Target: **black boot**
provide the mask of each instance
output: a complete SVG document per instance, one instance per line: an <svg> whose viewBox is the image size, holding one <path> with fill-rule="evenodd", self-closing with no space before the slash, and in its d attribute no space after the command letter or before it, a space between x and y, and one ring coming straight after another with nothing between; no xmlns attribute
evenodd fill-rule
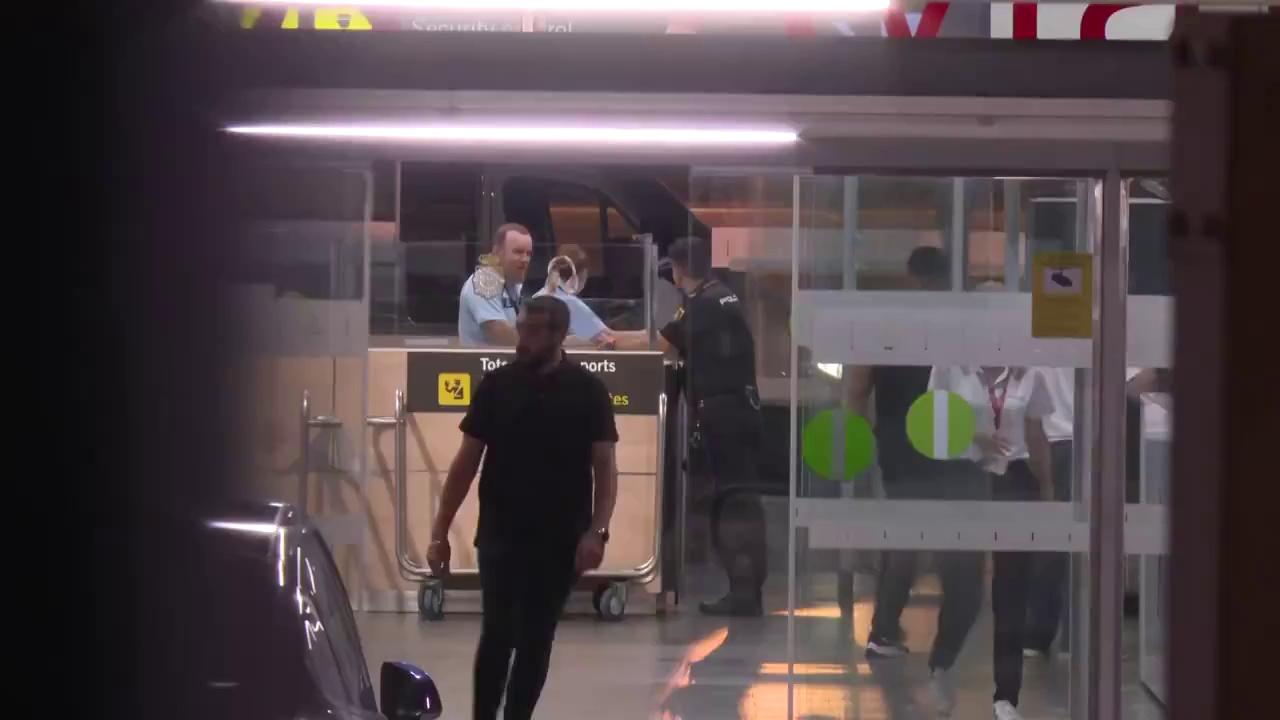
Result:
<svg viewBox="0 0 1280 720"><path fill-rule="evenodd" d="M763 613L762 604L758 593L751 594L731 591L719 600L708 602L703 602L698 605L701 613L711 616L742 617L760 617Z"/></svg>

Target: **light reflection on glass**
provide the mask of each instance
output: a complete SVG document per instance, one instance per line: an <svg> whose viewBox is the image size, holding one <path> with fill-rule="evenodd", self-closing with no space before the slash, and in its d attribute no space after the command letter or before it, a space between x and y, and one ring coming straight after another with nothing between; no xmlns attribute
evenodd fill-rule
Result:
<svg viewBox="0 0 1280 720"><path fill-rule="evenodd" d="M721 647L729 637L729 628L722 627L691 644L667 682L665 687L659 698L658 707L664 707L676 691L693 684L692 673L692 666L705 659ZM665 711L660 714L655 714L655 720L679 720L678 716Z"/></svg>
<svg viewBox="0 0 1280 720"><path fill-rule="evenodd" d="M277 572L278 586L282 588L285 586L285 572L286 550L285 533L282 529L277 535L278 543L278 551Z"/></svg>
<svg viewBox="0 0 1280 720"><path fill-rule="evenodd" d="M275 523L262 522L227 521L225 520L215 520L207 522L207 526L213 529L227 530L251 534L268 535L274 534L279 528Z"/></svg>

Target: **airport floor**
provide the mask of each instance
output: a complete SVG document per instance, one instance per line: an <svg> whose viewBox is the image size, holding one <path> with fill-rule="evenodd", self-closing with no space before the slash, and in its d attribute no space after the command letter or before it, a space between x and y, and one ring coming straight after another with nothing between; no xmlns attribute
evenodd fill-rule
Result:
<svg viewBox="0 0 1280 720"><path fill-rule="evenodd" d="M600 623L590 616L569 616L560 625L551 674L536 717L558 720L609 718L659 720L773 720L787 717L787 616L778 609L763 618L727 621L702 617L684 607L663 617L632 615L617 624ZM797 613L795 631L797 658L792 717L808 720L931 720L936 717L928 685L927 652L933 635L938 597L934 583L923 577L902 620L912 652L904 658L867 662L863 653L870 613L871 576L859 575L853 621L841 620L834 603L810 603ZM358 613L363 642L375 679L381 659L403 659L422 666L435 678L444 698L445 718L470 718L471 663L479 628L479 616L454 614L437 623L422 622L416 615ZM953 670L958 690L957 720L979 720L991 717L991 618L989 606L983 612ZM1068 718L1069 657L1026 660L1021 711L1028 720ZM1137 621L1130 618L1125 627L1124 696L1125 720L1160 720L1164 715L1160 705L1143 688L1137 678ZM768 598L774 608L785 608L785 594L772 582Z"/></svg>

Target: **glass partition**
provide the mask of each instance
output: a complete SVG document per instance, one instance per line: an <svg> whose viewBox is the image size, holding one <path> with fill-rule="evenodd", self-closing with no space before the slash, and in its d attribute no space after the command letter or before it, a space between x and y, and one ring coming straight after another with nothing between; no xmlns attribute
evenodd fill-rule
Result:
<svg viewBox="0 0 1280 720"><path fill-rule="evenodd" d="M516 304L548 291L570 302L576 333L569 344L583 346L604 344L605 338L627 333L646 336L654 320L652 307L657 263L656 250L648 235L625 241L609 241L586 247L568 244L536 251L521 280L517 271L507 282L500 267L487 268L477 276L483 253L476 242L450 241L402 242L392 235L372 241L370 265L370 324L378 342L398 342L408 345L460 345L459 324L478 321L473 307L463 307L463 296L472 295L500 304L501 319L513 324ZM554 289L548 272L553 258L565 258L558 261Z"/></svg>
<svg viewBox="0 0 1280 720"><path fill-rule="evenodd" d="M240 245L237 283L230 290L231 317L244 318L242 345L248 351L234 369L234 387L246 389L236 427L246 469L240 474L249 498L292 502L308 510L332 547L347 588L358 595L362 578L364 443L369 310L365 266L371 214L371 172L362 165L265 163L245 174L240 188L246 212L237 241Z"/></svg>
<svg viewBox="0 0 1280 720"><path fill-rule="evenodd" d="M1086 447L1092 421L1087 396L1093 343L1087 338L1094 305L1085 280L1080 292L1085 337L1042 337L1033 332L1032 288L1050 252L1078 253L1053 260L1091 269L1095 228L1089 210L1095 181L1074 178L798 177L793 266L794 389L808 376L826 376L839 382L830 394L794 394L793 577L789 639L794 645L792 715L991 718L995 702L1017 705L1027 717L1083 717L1085 665L1077 642L1087 609L1072 572L1088 550L1089 515L1080 489L1087 487Z"/></svg>
<svg viewBox="0 0 1280 720"><path fill-rule="evenodd" d="M680 553L670 569L679 592L679 621L661 625L663 639L686 648L657 705L663 716L803 717L991 717L995 700L1015 701L1026 718L1084 718L1088 712L1090 582L1090 488L1095 436L1093 322L1101 310L1092 290L1101 231L1102 181L1086 178L890 176L798 176L786 173L693 172L681 188L663 187L661 211L646 216L607 173L417 166L401 175L398 227L372 229L369 257L369 318L378 345L458 345L462 303L495 225L515 220L530 226L535 248L517 295L522 302L547 286L552 258L571 256L581 307L612 335L649 334L676 316L682 300L659 256L681 234L703 237L710 249L710 276L736 298L750 334L759 425L730 439L737 469L718 478L704 445L708 428L683 393L672 415L685 417L669 445L685 450L668 463L666 538ZM1168 438L1159 431L1157 388L1133 395L1140 416L1130 430L1131 482L1126 534L1137 614L1126 621L1123 683L1126 713L1139 718L1158 712L1164 551L1161 476ZM1168 274L1161 262L1160 181L1135 179L1129 187L1129 360L1131 377L1168 381ZM733 589L713 528L718 513L734 516L761 558L760 619L700 614L697 606ZM1056 327L1039 328L1037 298L1070 291L1080 297Z"/></svg>
<svg viewBox="0 0 1280 720"><path fill-rule="evenodd" d="M1173 305L1166 221L1170 199L1167 178L1139 178L1127 179L1128 235L1128 274L1126 472L1126 553L1125 652L1137 661L1137 681L1126 687L1125 718L1164 718L1168 689L1165 682L1165 655L1167 640L1169 559L1168 554L1168 511L1173 418L1172 391Z"/></svg>

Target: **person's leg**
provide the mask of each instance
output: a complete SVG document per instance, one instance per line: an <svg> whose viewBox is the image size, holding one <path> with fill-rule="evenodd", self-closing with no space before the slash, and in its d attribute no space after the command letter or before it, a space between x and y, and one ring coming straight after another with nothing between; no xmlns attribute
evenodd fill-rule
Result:
<svg viewBox="0 0 1280 720"><path fill-rule="evenodd" d="M553 551L539 551L524 555L528 569L522 607L518 608L520 621L516 630L515 645L515 658L512 664L504 720L530 720L548 676L556 627L574 582L574 548L560 548Z"/></svg>
<svg viewBox="0 0 1280 720"><path fill-rule="evenodd" d="M1069 555L1065 553L1036 553L1033 560L1031 588L1028 603L1027 631L1025 640L1027 649L1047 654L1057 634L1062 621L1064 604L1068 590ZM1068 440L1056 442L1051 445L1051 455L1055 500L1061 502L1070 501L1072 477L1072 443ZM1065 646L1066 640L1065 634L1060 644Z"/></svg>
<svg viewBox="0 0 1280 720"><path fill-rule="evenodd" d="M728 398L706 404L701 415L701 435L709 467L715 479L716 494L711 513L711 530L713 545L730 585L730 594L720 601L704 604L702 610L711 614L759 614L762 609L762 590L767 574L767 556L765 515L759 495L753 488L757 485L757 448L759 440L759 417L742 399Z"/></svg>
<svg viewBox="0 0 1280 720"><path fill-rule="evenodd" d="M993 667L995 690L993 702L1006 701L1014 706L1018 705L1022 680L1024 639L1033 554L1025 552L994 552L993 557L992 594L992 609L994 618ZM1033 500L1038 494L1034 478L1026 462L1013 462L1005 475L994 477L992 483L994 500Z"/></svg>
<svg viewBox="0 0 1280 720"><path fill-rule="evenodd" d="M949 669L954 663L980 611L984 594L983 580L984 576L985 552L951 551L938 554L938 567L942 588L942 600L938 615L937 630L929 661L930 669Z"/></svg>
<svg viewBox="0 0 1280 720"><path fill-rule="evenodd" d="M868 644L896 644L902 641L900 618L907 604L917 573L918 552L914 551L883 551L875 595L875 602Z"/></svg>
<svg viewBox="0 0 1280 720"><path fill-rule="evenodd" d="M994 620L993 667L996 688L993 701L1004 700L1017 707L1019 699L1022 677L1023 655L1023 639L1027 598L1030 580L1031 553L1021 552L993 552L992 605Z"/></svg>
<svg viewBox="0 0 1280 720"><path fill-rule="evenodd" d="M518 574L520 570L518 563L513 562L508 548L481 548L479 552L479 565L482 594L482 626L474 666L473 689L473 720L496 720L507 683L509 663L515 646L516 611L520 604Z"/></svg>
<svg viewBox="0 0 1280 720"><path fill-rule="evenodd" d="M900 623L901 616L906 606L917 575L919 552L913 551L888 550L881 553L881 562L878 574L874 608L867 650L872 653L872 646L896 646L903 641ZM885 473L883 484L886 497L890 499L905 499L915 496L912 480Z"/></svg>
<svg viewBox="0 0 1280 720"><path fill-rule="evenodd" d="M765 521L763 506L759 495L754 491L740 490L730 487L719 492L712 514L713 535L719 560L726 573L730 588L729 595L745 610L757 611L761 604L761 593L767 570L767 550L764 537Z"/></svg>

